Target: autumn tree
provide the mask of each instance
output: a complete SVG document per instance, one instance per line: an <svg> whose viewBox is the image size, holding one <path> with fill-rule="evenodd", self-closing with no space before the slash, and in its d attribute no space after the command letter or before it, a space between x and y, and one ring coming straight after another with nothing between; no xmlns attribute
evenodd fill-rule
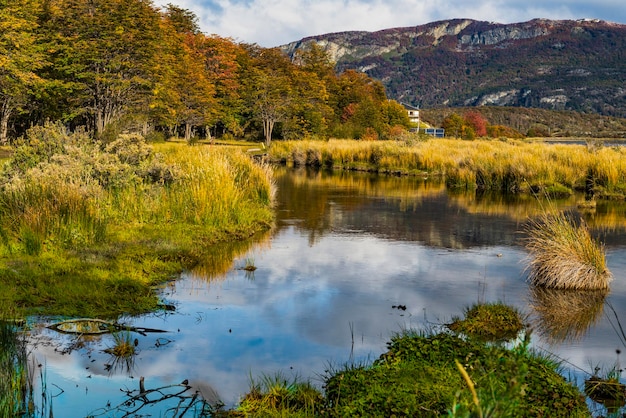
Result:
<svg viewBox="0 0 626 418"><path fill-rule="evenodd" d="M207 77L213 85L215 90L215 119L223 133L228 132L235 136L243 136L244 114L244 102L242 96L240 78L241 68L238 58L247 51L231 39L213 35L209 36L195 37L194 49L203 56L204 70Z"/></svg>
<svg viewBox="0 0 626 418"><path fill-rule="evenodd" d="M17 112L23 109L34 89L41 80L37 73L43 64L43 56L38 47L35 32L37 19L36 15L39 10L39 2L32 0L4 0L0 6L0 143L5 144L8 140L9 119Z"/></svg>
<svg viewBox="0 0 626 418"><path fill-rule="evenodd" d="M204 52L196 47L206 37L196 29L194 14L169 4L161 22L162 41L159 43L155 68L154 96L150 106L151 112L159 122L173 128L179 125L184 125L184 140L191 141L193 128L199 126L203 127L213 123L216 115L215 89L209 78L206 68Z"/></svg>
<svg viewBox="0 0 626 418"><path fill-rule="evenodd" d="M488 122L486 118L479 112L474 110L466 111L463 118L464 120L464 124L472 128L476 136L481 137L487 136L487 130Z"/></svg>

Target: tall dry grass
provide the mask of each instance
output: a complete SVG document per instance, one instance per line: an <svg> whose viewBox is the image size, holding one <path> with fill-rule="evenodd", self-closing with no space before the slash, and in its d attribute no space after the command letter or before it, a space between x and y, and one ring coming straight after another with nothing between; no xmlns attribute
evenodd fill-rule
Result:
<svg viewBox="0 0 626 418"><path fill-rule="evenodd" d="M612 276L606 264L604 246L592 237L586 223L582 220L576 222L562 211L556 214L547 213L528 223L526 230L527 234L526 247L529 252L529 281L532 285L557 289L588 290L597 290L608 289Z"/></svg>
<svg viewBox="0 0 626 418"><path fill-rule="evenodd" d="M106 146L97 144L82 134L67 133L60 125L36 129L16 153L16 158L5 167L0 195L0 235L9 250L38 255L45 247L78 248L103 242L113 225L118 230L152 226L180 225L197 226L211 232L257 229L259 224L266 225L272 220L271 206L274 190L271 172L268 167L256 164L240 150L203 147L189 147L179 144L163 144L153 148L137 135L122 136Z"/></svg>
<svg viewBox="0 0 626 418"><path fill-rule="evenodd" d="M111 211L110 216L119 221L130 219L145 223L166 225L174 223L194 225L210 228L227 230L253 226L256 222L267 223L272 219L271 206L275 192L270 167L255 164L241 150L204 147L189 148L178 144L160 144L156 148L162 157L165 164L175 167L177 172L176 179L169 184L141 184L111 193L106 203Z"/></svg>
<svg viewBox="0 0 626 418"><path fill-rule="evenodd" d="M273 160L295 165L313 165L337 168L395 173L439 175L444 177L449 187L525 193L540 193L555 196L567 195L574 190L587 190L600 197L624 197L626 188L626 150L619 148L602 148L598 150L589 150L585 145L551 144L513 140L500 141L492 140L465 141L454 139L431 139L417 142L336 140L324 141L276 141L269 152Z"/></svg>

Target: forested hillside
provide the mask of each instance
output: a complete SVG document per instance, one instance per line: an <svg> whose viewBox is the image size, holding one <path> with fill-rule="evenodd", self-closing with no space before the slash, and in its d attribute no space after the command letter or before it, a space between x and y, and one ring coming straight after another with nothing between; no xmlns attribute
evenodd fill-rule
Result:
<svg viewBox="0 0 626 418"><path fill-rule="evenodd" d="M374 32L346 32L314 36L283 46L286 52L292 54L315 43L330 53L337 64L337 70L357 69L383 82L388 94L397 100L419 106L424 109L432 108L487 105L567 110L626 118L626 25L595 20L563 21L537 19L521 23L507 24L458 19L436 22L415 27L397 28Z"/></svg>
<svg viewBox="0 0 626 418"><path fill-rule="evenodd" d="M61 121L70 128L84 127L97 138L112 140L121 132L132 130L155 136L180 135L191 141L194 137L222 136L270 141L274 137L300 138L329 136L387 138L397 126L408 126L407 114L399 103L387 100L383 85L362 73L350 70L336 76L332 61L318 48L304 48L291 61L279 48L267 49L200 32L196 15L189 11L171 4L160 10L149 0L6 0L0 6L0 143L4 144L18 138L30 127L48 121Z"/></svg>

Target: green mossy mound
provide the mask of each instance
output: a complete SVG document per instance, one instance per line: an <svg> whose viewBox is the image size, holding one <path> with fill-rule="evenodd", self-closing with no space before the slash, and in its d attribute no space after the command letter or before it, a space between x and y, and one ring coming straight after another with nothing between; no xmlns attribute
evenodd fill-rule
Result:
<svg viewBox="0 0 626 418"><path fill-rule="evenodd" d="M464 339L445 333L429 336L407 333L396 337L389 344L389 350L370 366L350 368L333 374L325 384L328 416L362 416L379 417L402 416L480 416L535 417L567 417L590 416L584 397L576 387L566 381L558 372L558 365L549 359L532 353L525 344L513 349ZM456 365L455 360L459 362L472 379L478 399L473 401L472 392Z"/></svg>
<svg viewBox="0 0 626 418"><path fill-rule="evenodd" d="M466 310L464 318L453 318L453 322L448 324L448 328L454 332L462 334L484 341L509 341L515 339L525 327L523 317L517 309L502 303L486 303L484 304L477 304Z"/></svg>

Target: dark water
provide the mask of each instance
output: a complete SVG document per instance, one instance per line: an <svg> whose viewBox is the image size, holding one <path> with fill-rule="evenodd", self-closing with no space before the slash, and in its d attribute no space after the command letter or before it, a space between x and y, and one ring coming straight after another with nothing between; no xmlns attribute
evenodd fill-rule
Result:
<svg viewBox="0 0 626 418"><path fill-rule="evenodd" d="M161 334L134 334L139 352L130 366L115 364L103 350L114 344L110 335L88 339L60 335L39 326L30 338L33 357L55 417L122 416L129 411L156 416L172 416L172 407L188 404L196 390L206 398L233 406L249 387L250 379L280 374L287 378L300 377L319 385L326 370L351 362L369 362L383 353L390 336L406 328L437 329L475 302L503 301L520 308L534 325L533 346L562 358L566 374L581 384L596 367L608 372L619 359L616 350L626 350L626 343L618 321L626 321L626 224L625 207L616 203L600 205L592 212L583 214L595 233L606 243L609 267L615 276L609 296L569 293L534 294L525 281L526 252L520 244L524 222L544 209L532 198L511 198L448 193L442 185L413 178L383 177L350 173L318 173L278 170L277 228L250 242L219 246L205 263L162 289L165 301L176 306L176 311L124 319L129 325L167 330ZM137 399L130 405L122 404L136 393L142 376L146 390L174 385L187 379L192 390L158 403L158 397L179 389L178 385L164 389L148 401ZM576 197L551 204L576 211ZM258 269L252 273L239 269L252 261Z"/></svg>

